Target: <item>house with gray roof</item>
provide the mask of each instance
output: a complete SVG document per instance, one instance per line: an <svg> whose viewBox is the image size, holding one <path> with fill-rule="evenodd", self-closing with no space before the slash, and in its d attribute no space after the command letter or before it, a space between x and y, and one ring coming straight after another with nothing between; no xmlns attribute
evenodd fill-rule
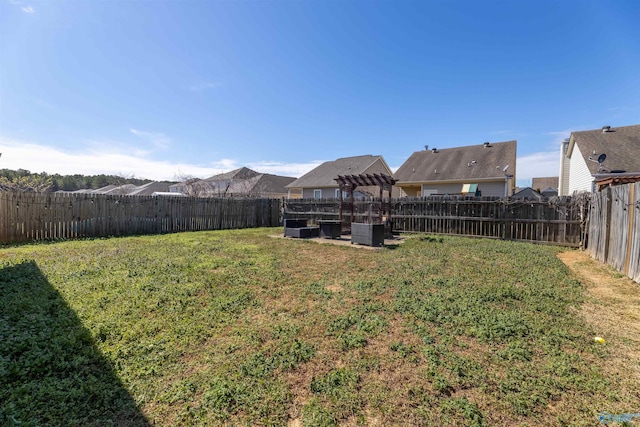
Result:
<svg viewBox="0 0 640 427"><path fill-rule="evenodd" d="M531 187L527 187L520 189L511 196L511 199L516 200L534 200L539 201L544 200L545 196Z"/></svg>
<svg viewBox="0 0 640 427"><path fill-rule="evenodd" d="M532 188L539 192L545 191L549 189L556 189L557 194L557 190L559 181L559 177L555 176L556 177L536 177L532 178L532 183L531 188Z"/></svg>
<svg viewBox="0 0 640 427"><path fill-rule="evenodd" d="M184 194L192 196L207 197L253 197L276 198L286 197L289 191L284 187L293 181L297 178L263 173L257 172L246 167L242 167L229 172L218 174L205 179L193 179L170 186L170 191Z"/></svg>
<svg viewBox="0 0 640 427"><path fill-rule="evenodd" d="M558 192L559 196L570 195L580 191L593 192L596 188L596 182L612 177L634 176L640 174L640 125L630 125L632 126L615 127L605 126L600 129L572 132L570 136L561 143L559 185Z"/></svg>
<svg viewBox="0 0 640 427"><path fill-rule="evenodd" d="M401 196L408 197L422 197L436 195L458 195L506 197L512 194L515 181L516 167L516 150L517 142L513 140L504 142L487 142L483 144L443 149L433 148L415 152L403 163L393 176L397 180L396 185L401 191Z"/></svg>
<svg viewBox="0 0 640 427"><path fill-rule="evenodd" d="M360 155L362 156L347 157L325 162L289 184L285 187L291 192L301 192L302 198L330 199L335 198L339 198L339 186L335 179L340 175L382 174L391 176L392 172L382 156L378 155ZM359 187L357 193L361 194L369 194L368 187ZM379 191L376 187L371 194L374 195ZM291 194L288 197L293 198Z"/></svg>

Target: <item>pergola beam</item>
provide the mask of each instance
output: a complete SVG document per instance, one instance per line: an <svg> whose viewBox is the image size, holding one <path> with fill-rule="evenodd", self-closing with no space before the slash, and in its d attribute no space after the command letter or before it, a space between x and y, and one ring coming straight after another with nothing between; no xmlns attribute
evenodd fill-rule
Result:
<svg viewBox="0 0 640 427"><path fill-rule="evenodd" d="M349 199L351 215L350 221L353 222L353 212L354 206L353 199L353 194L356 188L365 186L374 187L379 187L380 206L379 213L379 219L382 220L383 212L386 203L382 202L384 191L388 191L390 198L393 185L397 182L394 178L388 175L375 173L373 174L347 175L340 175L334 180L339 184L340 197L339 217L342 221L344 199L343 198L343 191L349 192ZM390 209L391 204L388 204L387 210ZM388 215L391 217L391 213L389 210Z"/></svg>

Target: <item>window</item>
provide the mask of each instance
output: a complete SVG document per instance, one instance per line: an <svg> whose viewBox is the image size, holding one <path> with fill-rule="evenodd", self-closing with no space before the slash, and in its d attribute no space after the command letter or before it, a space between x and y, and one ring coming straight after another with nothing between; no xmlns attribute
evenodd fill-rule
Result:
<svg viewBox="0 0 640 427"><path fill-rule="evenodd" d="M340 198L340 191L339 189L335 189L335 198L338 199Z"/></svg>
<svg viewBox="0 0 640 427"><path fill-rule="evenodd" d="M314 189L313 194L315 199L321 199L322 197L322 190L320 189Z"/></svg>

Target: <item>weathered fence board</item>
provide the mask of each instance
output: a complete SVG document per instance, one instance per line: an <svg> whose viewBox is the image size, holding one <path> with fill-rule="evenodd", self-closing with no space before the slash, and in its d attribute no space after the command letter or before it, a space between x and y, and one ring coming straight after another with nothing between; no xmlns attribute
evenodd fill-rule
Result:
<svg viewBox="0 0 640 427"><path fill-rule="evenodd" d="M635 183L633 186L633 197L630 197L630 205L629 209L633 212L632 218L630 220L630 245L628 255L628 259L629 261L627 275L640 284L640 183Z"/></svg>
<svg viewBox="0 0 640 427"><path fill-rule="evenodd" d="M415 232L424 232L488 237L512 240L531 241L577 247L581 245L583 230L580 206L572 202L572 198L557 198L550 201L512 201L507 199L485 198L456 198L429 197L425 198L404 198L391 200L391 216L394 231ZM330 219L338 219L338 201L330 199L321 200L313 199L285 200L285 217L305 219L315 222ZM354 222L370 222L370 218L377 218L377 212L371 212L371 207L380 204L370 201L354 201ZM351 213L343 213L343 219L348 219Z"/></svg>
<svg viewBox="0 0 640 427"><path fill-rule="evenodd" d="M275 226L280 225L281 199L198 198L112 195L77 193L38 193L0 192L0 243L7 243L48 239L62 239L140 234L168 233L173 232Z"/></svg>
<svg viewBox="0 0 640 427"><path fill-rule="evenodd" d="M605 188L601 192L592 194L591 207L589 217L589 231L588 250L591 256L599 261L606 262L627 275L640 284L640 183L628 184Z"/></svg>

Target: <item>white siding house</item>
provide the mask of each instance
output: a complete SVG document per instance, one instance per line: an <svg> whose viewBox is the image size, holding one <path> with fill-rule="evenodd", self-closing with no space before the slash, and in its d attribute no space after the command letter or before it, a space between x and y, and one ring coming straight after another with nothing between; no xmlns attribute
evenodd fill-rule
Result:
<svg viewBox="0 0 640 427"><path fill-rule="evenodd" d="M561 145L559 196L571 195L577 192L591 192L595 190L595 181L609 177L635 175L640 174L640 125L627 126L614 128L607 126L600 129L585 131L572 132L570 138Z"/></svg>
<svg viewBox="0 0 640 427"><path fill-rule="evenodd" d="M575 146L573 151L573 155L569 158L569 167L572 173L569 175L568 186L568 194L573 194L577 192L593 192L593 182L594 180L588 167L584 157L579 147Z"/></svg>

